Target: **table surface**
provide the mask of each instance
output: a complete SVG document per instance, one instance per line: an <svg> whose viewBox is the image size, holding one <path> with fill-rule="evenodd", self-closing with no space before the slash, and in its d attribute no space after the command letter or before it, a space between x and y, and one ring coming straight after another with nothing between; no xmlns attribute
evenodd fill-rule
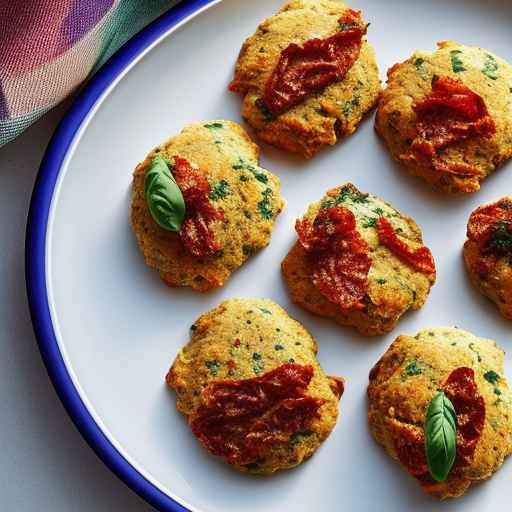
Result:
<svg viewBox="0 0 512 512"><path fill-rule="evenodd" d="M68 417L53 388L40 357L29 316L25 287L24 264L24 243L27 213L32 189L39 165L50 137L70 102L56 108L28 130L14 142L0 149L0 274L0 404L0 508L7 511L98 512L110 512L114 510L148 512L154 510L124 485L96 456L81 437Z"/></svg>

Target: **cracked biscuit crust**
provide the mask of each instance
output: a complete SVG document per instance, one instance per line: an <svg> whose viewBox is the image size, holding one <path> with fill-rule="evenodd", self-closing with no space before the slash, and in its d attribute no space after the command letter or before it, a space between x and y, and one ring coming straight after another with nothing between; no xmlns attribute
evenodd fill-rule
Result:
<svg viewBox="0 0 512 512"><path fill-rule="evenodd" d="M187 125L181 132L156 148L137 167L134 173L130 222L147 265L157 270L165 283L172 287L190 287L201 292L222 286L234 271L239 267L253 254L268 245L275 220L286 204L280 194L280 181L278 177L259 166L259 150L239 124L224 119ZM144 179L150 163L157 153L171 160L176 155L186 158L207 177L211 189L210 200L215 207L223 211L223 219L213 225L215 241L221 246L221 250L212 257L199 257L191 255L184 247L178 234L162 229L153 219L148 209L144 191Z"/></svg>
<svg viewBox="0 0 512 512"><path fill-rule="evenodd" d="M388 84L380 99L374 127L388 146L393 157L404 165L411 174L421 177L435 188L450 193L468 193L478 191L483 180L512 156L512 67L502 59L482 48L465 46L451 41L438 43L439 48L432 53L417 50L408 60L392 67L388 72ZM416 127L417 116L413 108L414 104L425 99L432 90L432 82L435 77L448 77L459 81L483 99L490 115L496 126L496 133L489 137L474 137L456 142L439 151L438 156L451 167L472 167L477 174L471 175L458 174L436 169L427 162L419 161L412 155L411 146L417 134Z"/></svg>
<svg viewBox="0 0 512 512"><path fill-rule="evenodd" d="M329 0L292 0L285 4L278 13L261 23L254 35L248 38L243 45L236 65L235 76L230 85L231 90L243 95L242 115L253 128L260 139L279 148L310 158L324 146L333 145L340 139L354 133L365 114L375 106L381 90L379 75L374 50L364 38L359 57L343 79L310 96L300 104L275 118L262 108L262 100L266 83L279 60L281 52L291 43L301 44L315 38L327 38L340 31L339 18L350 9L341 2Z"/></svg>
<svg viewBox="0 0 512 512"><path fill-rule="evenodd" d="M364 309L343 311L339 306L327 300L313 284L308 268L306 252L299 242L295 243L282 263L282 271L288 286L293 301L312 313L321 316L332 318L341 325L353 326L362 334L370 336L383 334L392 330L406 310L419 310L426 301L431 287L435 282L436 274L427 274L417 271L398 257L387 247L380 243L377 228L377 219L382 216L389 220L400 235L413 248L421 247L423 243L421 230L413 219L402 214L386 202L374 195L361 193L354 185L348 183L328 192L321 201L311 204L303 218L312 221L316 217L320 209L334 200L340 206L349 209L355 216L358 231L369 247L371 265L368 275L368 287Z"/></svg>
<svg viewBox="0 0 512 512"><path fill-rule="evenodd" d="M486 411L483 433L478 442L471 465L463 467L458 476L450 475L445 482L422 481L422 487L427 493L441 498L456 497L464 494L472 482L489 478L503 464L504 458L512 452L512 396L503 373L504 353L493 341L477 337L458 328L435 328L422 331L414 337L402 335L397 338L371 371L368 389L369 410L368 415L370 430L375 438L393 458L398 459L392 431L404 427L412 433L422 434L428 404L451 372L460 367L468 367L474 370L476 383L480 394L484 399Z"/></svg>
<svg viewBox="0 0 512 512"><path fill-rule="evenodd" d="M313 376L306 390L307 395L324 402L319 411L319 415L306 431L295 432L290 439L267 446L258 460L250 464L234 465L239 471L263 474L269 474L281 469L291 468L310 458L336 425L340 395L343 390L343 379L326 376L316 357L317 347L315 339L296 321L289 316L285 310L270 300L260 299L230 299L198 318L192 327L191 339L178 354L166 378L168 385L175 390L177 398L176 406L192 425L203 402L203 392L208 385L220 381L234 381L259 377L286 364L308 365L313 368Z"/></svg>

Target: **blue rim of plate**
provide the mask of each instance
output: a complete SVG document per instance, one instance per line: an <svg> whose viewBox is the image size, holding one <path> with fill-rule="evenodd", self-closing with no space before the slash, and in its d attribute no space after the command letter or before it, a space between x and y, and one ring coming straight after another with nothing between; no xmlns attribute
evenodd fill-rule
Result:
<svg viewBox="0 0 512 512"><path fill-rule="evenodd" d="M55 187L66 155L77 132L88 114L105 91L142 52L158 39L183 21L217 0L183 0L153 22L131 39L108 60L89 82L60 123L49 144L40 167L32 195L27 224L25 252L25 263L27 294L33 326L41 354L50 378L66 410L81 434L98 456L122 481L154 507L163 512L188 512L186 508L168 496L150 482L130 464L108 439L88 411L71 379L58 346L51 318L46 286L46 239L49 214Z"/></svg>

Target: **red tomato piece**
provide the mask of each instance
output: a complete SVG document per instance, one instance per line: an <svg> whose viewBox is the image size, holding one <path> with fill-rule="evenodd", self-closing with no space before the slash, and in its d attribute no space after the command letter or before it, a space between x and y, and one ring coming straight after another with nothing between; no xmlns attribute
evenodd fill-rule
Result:
<svg viewBox="0 0 512 512"><path fill-rule="evenodd" d="M334 206L321 209L312 224L308 220L296 222L296 229L300 242L307 254L313 283L322 294L331 302L340 306L342 310L361 309L365 307L362 301L367 292L368 284L368 273L371 265L368 246L357 231L355 217L351 211L342 207Z"/></svg>
<svg viewBox="0 0 512 512"><path fill-rule="evenodd" d="M398 458L410 474L414 476L419 477L428 473L428 468L424 444L425 444L424 433L415 427L410 425L393 425L392 431L394 443Z"/></svg>
<svg viewBox="0 0 512 512"><path fill-rule="evenodd" d="M191 423L192 430L206 448L213 454L224 458L228 463L240 465L257 462L260 455L265 448L274 444L288 442L293 434L310 428L312 420L319 417L319 410L326 400L307 396L306 390L313 376L314 371L312 366L287 363L258 377L240 380L220 380L209 384L202 393L202 403Z"/></svg>
<svg viewBox="0 0 512 512"><path fill-rule="evenodd" d="M455 473L461 468L470 464L472 460L476 446L482 434L485 422L485 403L483 398L479 393L474 377L473 369L465 367L459 367L450 373L443 385L442 389L453 405L457 416L457 427L456 458L450 473ZM409 473L416 477L422 484L430 485L434 482L429 475L425 451L425 439L423 431L412 425L392 425L393 440L398 457Z"/></svg>
<svg viewBox="0 0 512 512"><path fill-rule="evenodd" d="M198 170L193 168L188 160L176 155L174 159L175 165L173 171L174 177L184 197L186 208L185 218L180 231L180 237L184 246L192 255L200 257L211 256L221 249L221 246L214 241L214 237L211 227L215 221L223 218L222 211L214 208L209 199L211 188L205 176Z"/></svg>
<svg viewBox="0 0 512 512"><path fill-rule="evenodd" d="M484 399L479 393L474 377L474 370L466 367L460 367L453 371L443 385L443 390L452 403L457 415L457 456L454 464L454 468L469 465L473 457L476 446L482 434L485 422L485 416L486 412Z"/></svg>
<svg viewBox="0 0 512 512"><path fill-rule="evenodd" d="M413 108L417 115L416 127L417 135L412 144L412 149L416 156L423 159L430 160L437 170L459 175L478 175L482 173L473 166L462 162L458 163L448 162L439 157L438 152L451 145L466 139L482 137L489 137L496 133L496 125L489 113L483 98L474 92L459 81L444 75L433 82L432 91L425 99L414 104Z"/></svg>
<svg viewBox="0 0 512 512"><path fill-rule="evenodd" d="M417 270L424 273L430 274L435 272L435 263L431 251L425 246L415 249L412 248L398 236L391 223L385 217L380 217L377 222L377 228L380 243L387 247L397 256L405 262Z"/></svg>
<svg viewBox="0 0 512 512"><path fill-rule="evenodd" d="M343 79L359 57L363 37L367 31L361 17L361 12L349 10L339 20L342 30L330 37L323 39L317 38L309 40L301 45L292 43L282 51L278 62L266 84L263 101L268 109L275 115L279 115L300 103L311 94Z"/></svg>
<svg viewBox="0 0 512 512"><path fill-rule="evenodd" d="M495 203L477 208L471 215L468 224L467 231L467 235L469 239L477 243L482 251L486 250L489 240L499 225L505 226L512 234L512 202L506 198L504 198Z"/></svg>

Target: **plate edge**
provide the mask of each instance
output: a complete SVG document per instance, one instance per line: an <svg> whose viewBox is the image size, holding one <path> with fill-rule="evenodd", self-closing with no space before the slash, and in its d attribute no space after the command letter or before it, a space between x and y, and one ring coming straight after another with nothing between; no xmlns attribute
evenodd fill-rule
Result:
<svg viewBox="0 0 512 512"><path fill-rule="evenodd" d="M49 377L68 414L79 432L96 454L118 478L147 502L162 512L190 512L185 507L164 493L137 471L110 442L88 411L70 377L59 349L52 323L46 287L46 244L48 220L54 190L64 160L77 132L96 102L110 85L132 62L158 38L202 9L214 4L218 0L183 0L143 29L120 48L99 70L76 99L59 124L49 143L40 166L32 193L27 221L25 244L25 275L27 296L32 323L39 349Z"/></svg>

